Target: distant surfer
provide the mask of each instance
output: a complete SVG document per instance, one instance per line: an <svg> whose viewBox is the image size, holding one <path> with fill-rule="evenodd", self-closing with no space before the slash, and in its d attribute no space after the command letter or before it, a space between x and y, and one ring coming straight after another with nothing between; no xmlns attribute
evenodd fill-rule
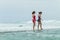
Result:
<svg viewBox="0 0 60 40"><path fill-rule="evenodd" d="M40 27L41 31L42 29L42 25L41 18L42 12L39 12L38 15L38 21L37 19L38 23L38 31Z"/></svg>
<svg viewBox="0 0 60 40"><path fill-rule="evenodd" d="M32 14L32 18L33 26L33 30L35 30L36 20L35 11L33 11Z"/></svg>

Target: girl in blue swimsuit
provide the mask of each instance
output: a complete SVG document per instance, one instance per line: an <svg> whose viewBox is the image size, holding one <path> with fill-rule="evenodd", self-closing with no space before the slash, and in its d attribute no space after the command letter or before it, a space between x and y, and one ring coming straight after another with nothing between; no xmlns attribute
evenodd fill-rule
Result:
<svg viewBox="0 0 60 40"><path fill-rule="evenodd" d="M42 31L42 27L41 18L42 12L39 12L38 15L38 21L37 19L38 23L38 29L39 31L39 27Z"/></svg>

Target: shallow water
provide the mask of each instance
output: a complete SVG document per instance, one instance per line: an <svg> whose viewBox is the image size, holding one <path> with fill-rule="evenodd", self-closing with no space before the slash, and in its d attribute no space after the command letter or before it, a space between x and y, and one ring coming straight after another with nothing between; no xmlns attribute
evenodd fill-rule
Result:
<svg viewBox="0 0 60 40"><path fill-rule="evenodd" d="M24 25L20 24L0 24L0 40L60 40L60 28L59 30L60 26L60 21L45 21L41 22L43 23L43 30L38 31L38 30L33 31L28 29L32 29L32 25L31 21L26 22L28 23L22 24ZM28 30L26 31L22 30L24 29ZM21 28L20 25L21 25L23 26ZM37 25L36 26L37 28ZM21 29L21 30L20 31L20 29ZM16 30L17 30L17 31L16 32Z"/></svg>
<svg viewBox="0 0 60 40"><path fill-rule="evenodd" d="M30 30L32 31L22 31L10 32L0 32L0 40L60 40L60 29L48 29L50 30L46 30L38 31L39 30L34 31Z"/></svg>

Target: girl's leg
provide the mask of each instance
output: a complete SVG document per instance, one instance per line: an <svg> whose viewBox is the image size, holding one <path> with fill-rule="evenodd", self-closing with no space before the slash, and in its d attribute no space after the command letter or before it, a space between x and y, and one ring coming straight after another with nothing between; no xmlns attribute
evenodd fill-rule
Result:
<svg viewBox="0 0 60 40"><path fill-rule="evenodd" d="M33 30L35 30L35 23L33 23Z"/></svg>
<svg viewBox="0 0 60 40"><path fill-rule="evenodd" d="M38 31L39 29L39 21L38 23Z"/></svg>
<svg viewBox="0 0 60 40"><path fill-rule="evenodd" d="M42 31L42 23L40 23L40 27Z"/></svg>

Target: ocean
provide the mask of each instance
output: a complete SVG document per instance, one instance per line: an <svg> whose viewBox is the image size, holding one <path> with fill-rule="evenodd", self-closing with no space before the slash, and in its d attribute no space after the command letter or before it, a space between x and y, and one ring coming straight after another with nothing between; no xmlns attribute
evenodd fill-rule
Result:
<svg viewBox="0 0 60 40"><path fill-rule="evenodd" d="M0 40L60 40L60 0L0 0ZM38 12L42 11L42 24L43 30L37 30L37 21L36 24L35 31L32 30L32 26L33 26L31 19L32 19L32 11L35 11L36 13L36 20L38 16Z"/></svg>
<svg viewBox="0 0 60 40"><path fill-rule="evenodd" d="M10 32L4 32L0 33L0 40L60 40L60 29L49 29L51 30L47 30L37 31L38 30L34 31L22 31Z"/></svg>
<svg viewBox="0 0 60 40"><path fill-rule="evenodd" d="M3 24L5 23L0 24L0 40L60 40L60 21L52 20L45 20L43 21L42 22L43 26L43 30L37 30L37 22L36 23L36 29L35 27L36 30L34 32L32 29L32 22L30 21L25 22L21 24L22 23L18 24Z"/></svg>

